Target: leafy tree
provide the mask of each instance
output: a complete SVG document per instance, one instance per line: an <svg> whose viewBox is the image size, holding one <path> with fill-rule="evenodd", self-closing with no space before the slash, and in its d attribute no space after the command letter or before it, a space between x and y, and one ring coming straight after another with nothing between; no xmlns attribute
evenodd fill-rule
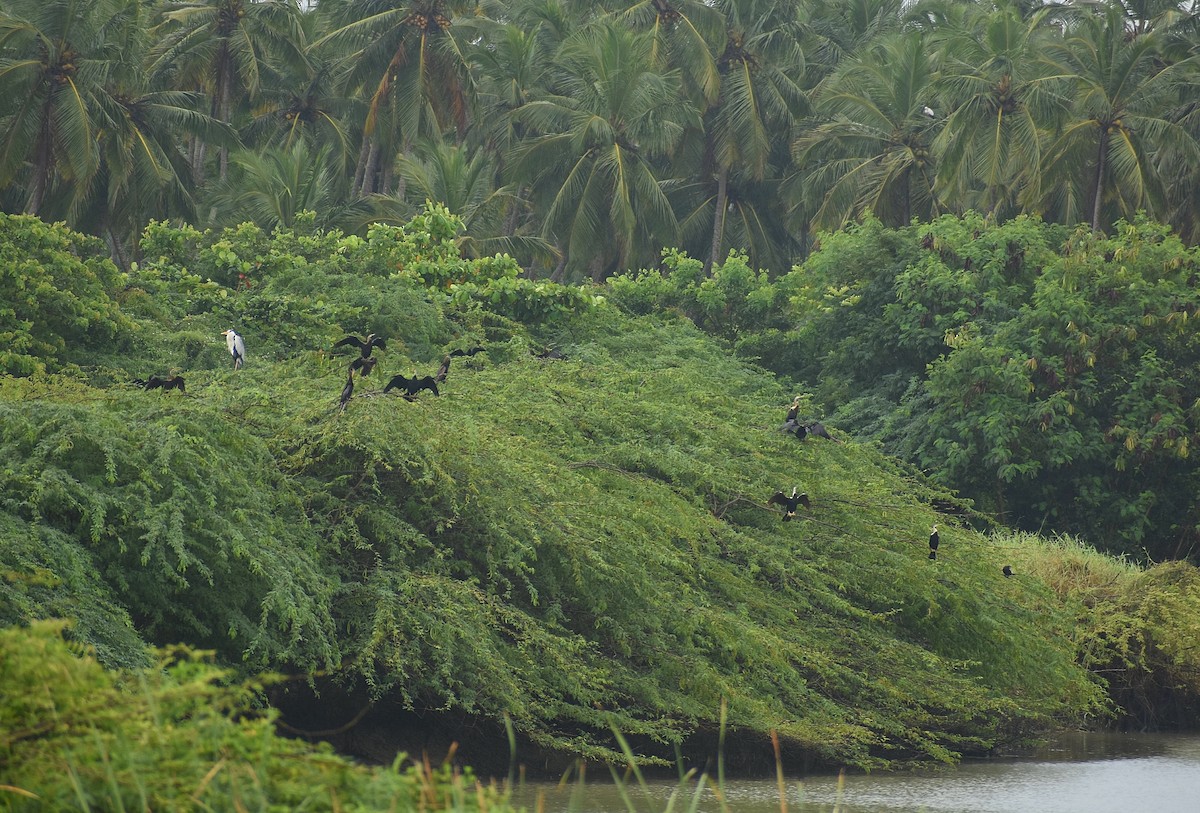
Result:
<svg viewBox="0 0 1200 813"><path fill-rule="evenodd" d="M1105 228L1119 218L1131 218L1141 209L1161 218L1167 217L1164 183L1181 161L1194 166L1200 159L1200 147L1190 133L1170 117L1174 88L1185 79L1184 63L1164 63L1160 58L1158 33L1154 31L1129 37L1120 8L1111 5L1103 16L1084 17L1068 38L1050 52L1051 59L1075 86L1076 103L1061 132L1047 152L1043 199L1059 211L1059 217L1068 222L1084 219L1095 229Z"/></svg>
<svg viewBox="0 0 1200 813"><path fill-rule="evenodd" d="M23 376L58 369L90 344L128 341L133 325L120 310L115 298L121 284L121 275L106 256L103 244L97 239L65 234L63 229L52 227L31 216L0 215L0 330L0 374Z"/></svg>
<svg viewBox="0 0 1200 813"><path fill-rule="evenodd" d="M161 21L151 32L156 42L149 58L149 72L156 81L183 90L201 89L209 98L211 115L222 123L233 124L236 105L259 94L268 64L275 60L299 64L304 43L296 4L287 0L263 0L256 2L241 0L179 0L165 3L160 8ZM203 178L207 143L196 139L192 148L193 170L198 178ZM228 147L222 144L219 161L219 178L225 179L228 169Z"/></svg>
<svg viewBox="0 0 1200 813"><path fill-rule="evenodd" d="M513 114L533 129L535 135L521 148L515 173L530 178L547 205L543 235L557 244L563 252L556 278L574 269L587 268L595 279L628 265L632 258L645 255L656 243L665 244L678 236L675 215L663 191L653 159L670 154L686 128L696 122L696 112L678 94L677 75L657 73L651 61L651 39L607 24L595 31L583 31L563 45L556 95L525 104Z"/></svg>
<svg viewBox="0 0 1200 813"><path fill-rule="evenodd" d="M932 145L939 157L939 193L943 199L955 201L960 210L967 208L1005 217L1021 210L1021 200L1039 200L1044 143L1059 117L1069 106L1066 83L1039 57L1051 36L1043 13L1022 20L1011 7L990 12L984 20L972 16L962 28L947 32L937 86L944 108L932 112L946 121Z"/></svg>
<svg viewBox="0 0 1200 813"><path fill-rule="evenodd" d="M822 249L807 261L798 284L778 283L796 293L799 357L794 373L809 381L836 421L864 432L1015 526L1083 534L1106 549L1163 559L1187 556L1195 544L1197 521L1192 512L1195 380L1194 295L1189 283L1197 257L1166 229L1143 220L1124 225L1112 239L1067 232L1022 217L996 227L973 214L963 218L944 217L927 226L889 231L872 222L846 234L822 236Z"/></svg>
<svg viewBox="0 0 1200 813"><path fill-rule="evenodd" d="M868 211L890 224L905 224L915 217L933 217L942 209L935 193L936 164L931 145L937 133L937 123L923 113L932 95L932 67L926 43L919 33L907 33L890 37L853 60L846 62L814 92L817 115L794 141L793 154L817 200L812 206L814 226L834 229Z"/></svg>

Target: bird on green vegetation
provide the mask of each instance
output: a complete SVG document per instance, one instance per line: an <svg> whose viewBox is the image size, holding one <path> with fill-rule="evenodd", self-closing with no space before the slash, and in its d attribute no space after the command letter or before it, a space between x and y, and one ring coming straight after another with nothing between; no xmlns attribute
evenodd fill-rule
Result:
<svg viewBox="0 0 1200 813"><path fill-rule="evenodd" d="M440 395L435 379L431 375L418 378L415 373L411 379L402 375L393 376L385 386L383 391L386 393L393 389L403 388L405 399L411 401L415 400L415 396L423 390L429 390L436 396Z"/></svg>
<svg viewBox="0 0 1200 813"><path fill-rule="evenodd" d="M357 370L361 376L368 376L379 360L374 357L359 357L350 363L349 368L351 374Z"/></svg>
<svg viewBox="0 0 1200 813"><path fill-rule="evenodd" d="M181 376L175 375L165 378L155 375L151 375L148 379L144 380L140 379L134 379L133 383L143 387L145 390L149 390L158 388L164 391L175 389L185 392L185 381Z"/></svg>
<svg viewBox="0 0 1200 813"><path fill-rule="evenodd" d="M798 418L798 413L801 401L801 396L796 396L787 411L785 420L788 422L795 422Z"/></svg>
<svg viewBox="0 0 1200 813"><path fill-rule="evenodd" d="M348 403L352 396L354 387L353 371L351 370L349 374L340 396L340 411L344 412Z"/></svg>
<svg viewBox="0 0 1200 813"><path fill-rule="evenodd" d="M1007 578L1012 577L1014 573L1011 566L1007 564L1003 566L1002 571L1003 576Z"/></svg>
<svg viewBox="0 0 1200 813"><path fill-rule="evenodd" d="M485 348L481 346L476 346L468 349L456 349L449 352L449 356L460 357L469 357L485 351Z"/></svg>
<svg viewBox="0 0 1200 813"><path fill-rule="evenodd" d="M777 491L768 501L768 505L782 505L785 509L781 520L786 522L793 518L796 514L797 506L802 505L806 508L810 508L810 503L807 493L798 493L798 486L795 486L790 497L785 495L783 491Z"/></svg>
<svg viewBox="0 0 1200 813"><path fill-rule="evenodd" d="M929 549L930 547L929 559L933 560L937 560L937 552L940 542L940 534L939 536L937 525L935 524L931 527L931 532L929 538Z"/></svg>
<svg viewBox="0 0 1200 813"><path fill-rule="evenodd" d="M365 339L361 339L353 335L349 335L335 343L332 348L336 349L345 346L352 346L357 347L360 351L361 357L365 359L371 356L372 350L376 347L382 349L386 349L386 344L384 339L377 337L375 333L370 333Z"/></svg>
<svg viewBox="0 0 1200 813"><path fill-rule="evenodd" d="M245 346L243 337L234 330L230 329L222 332L226 339L228 350L232 356L234 369L236 370L242 368L245 358Z"/></svg>
<svg viewBox="0 0 1200 813"><path fill-rule="evenodd" d="M445 355L439 368L434 377L435 382L440 383L445 381L450 367L451 359L451 355Z"/></svg>

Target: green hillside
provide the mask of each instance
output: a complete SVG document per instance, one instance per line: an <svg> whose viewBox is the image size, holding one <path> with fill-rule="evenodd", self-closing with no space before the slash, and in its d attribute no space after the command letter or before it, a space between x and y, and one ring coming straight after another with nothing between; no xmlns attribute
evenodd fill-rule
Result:
<svg viewBox="0 0 1200 813"><path fill-rule="evenodd" d="M832 764L884 766L899 760L943 760L1011 745L1047 729L1103 715L1110 703L1092 668L1120 656L1149 658L1132 640L1115 649L1095 607L1117 606L1136 569L1085 601L1072 583L1038 574L1076 555L1034 539L988 536L967 526L952 496L873 448L840 434L801 442L777 430L793 394L776 377L737 358L681 316L624 314L594 290L525 281L508 259L457 260L453 220L432 208L403 229L376 228L367 240L295 229L268 235L250 227L212 236L157 227L144 243L144 265L123 277L97 259L104 247L29 218L3 218L4 252L36 260L1 278L8 295L38 280L61 295L11 299L0 328L13 337L0 395L0 622L70 616L72 633L112 667L150 662L142 644L188 643L250 673L264 669L319 675L322 704L365 695L441 720L512 721L523 746L601 758L613 755L613 728L628 735L643 755L667 758L715 738L725 702L732 740L769 750L768 731L778 731L787 752ZM349 355L331 346L345 334L386 336L377 367L339 408ZM410 401L382 387L393 374L433 374L447 349L484 349L453 359L439 398L425 392ZM767 498L797 485L812 504L787 524ZM1155 622L1162 637L1195 624L1185 599ZM246 338L247 364L235 372L220 332L233 327ZM173 372L186 377L186 391L146 391L132 381ZM1194 571L1160 583L1172 597L1196 595ZM1181 666L1179 682L1195 678L1194 655L1159 649ZM1146 630L1149 610L1128 603L1124 629ZM461 747L465 759L507 746L482 739ZM926 541L933 522L940 525L940 555L930 561Z"/></svg>

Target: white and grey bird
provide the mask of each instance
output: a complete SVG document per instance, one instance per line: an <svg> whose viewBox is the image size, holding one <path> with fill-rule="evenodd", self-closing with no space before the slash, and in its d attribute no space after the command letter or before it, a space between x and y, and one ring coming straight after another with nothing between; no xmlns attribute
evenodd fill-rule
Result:
<svg viewBox="0 0 1200 813"><path fill-rule="evenodd" d="M226 339L227 347L233 359L234 370L240 369L243 365L245 358L245 347L243 337L234 330L230 329L222 332Z"/></svg>

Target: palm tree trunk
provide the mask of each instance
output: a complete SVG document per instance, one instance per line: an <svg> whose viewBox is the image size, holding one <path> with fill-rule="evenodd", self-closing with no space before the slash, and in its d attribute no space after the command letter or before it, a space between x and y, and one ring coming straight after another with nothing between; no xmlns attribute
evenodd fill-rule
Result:
<svg viewBox="0 0 1200 813"><path fill-rule="evenodd" d="M369 156L372 139L364 134L360 147L359 155L356 164L355 172L352 189L356 195L361 190Z"/></svg>
<svg viewBox="0 0 1200 813"><path fill-rule="evenodd" d="M565 247L561 252L559 261L551 276L551 282L562 283L565 276L565 272L568 261L568 252Z"/></svg>
<svg viewBox="0 0 1200 813"><path fill-rule="evenodd" d="M32 171L29 193L24 214L38 215L49 181L51 154L51 130L49 104L42 116L41 131L38 141Z"/></svg>
<svg viewBox="0 0 1200 813"><path fill-rule="evenodd" d="M229 56L227 43L222 43L222 51L218 79L218 119L227 124L231 121L231 94L233 68L232 60ZM222 146L219 153L219 178L223 181L227 179L229 152L228 147Z"/></svg>
<svg viewBox="0 0 1200 813"><path fill-rule="evenodd" d="M727 205L727 189L729 170L728 166L722 166L718 172L718 180L711 246L709 258L703 270L706 277L710 275L714 266L720 258L722 247Z"/></svg>
<svg viewBox="0 0 1200 813"><path fill-rule="evenodd" d="M372 139L364 169L361 186L359 191L362 196L366 196L374 192L376 188L376 175L378 159L380 150L378 144Z"/></svg>
<svg viewBox="0 0 1200 813"><path fill-rule="evenodd" d="M1094 195L1092 211L1091 227L1093 231L1100 231L1100 224L1101 208L1104 189L1104 179L1106 168L1107 151L1109 139L1109 132L1107 124L1102 124L1098 151L1096 172L1094 186Z"/></svg>

